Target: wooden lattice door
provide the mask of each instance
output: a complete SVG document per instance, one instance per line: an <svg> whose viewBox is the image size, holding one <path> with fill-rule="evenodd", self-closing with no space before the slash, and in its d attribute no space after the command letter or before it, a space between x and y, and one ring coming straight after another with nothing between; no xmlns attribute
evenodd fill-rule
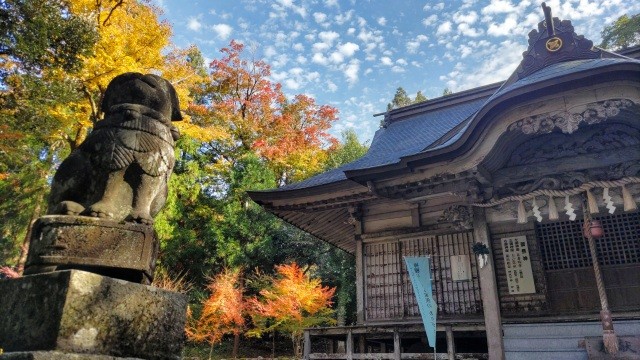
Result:
<svg viewBox="0 0 640 360"><path fill-rule="evenodd" d="M569 311L588 311L597 310L600 306L592 264L586 239L582 235L583 221L557 221L537 225L537 237L539 241L541 254L546 274L549 306L552 311L564 312ZM640 250L640 212L593 217L601 221L606 236L596 241L599 263L601 267L610 307L614 310L635 310L640 309Z"/></svg>
<svg viewBox="0 0 640 360"><path fill-rule="evenodd" d="M471 232L423 236L394 240L385 242L365 244L364 249L365 297L366 320L391 320L420 316L417 304L404 261L402 256L413 256L428 255L432 257L431 266L433 292L438 308L438 317L447 316L454 317L460 315L479 313L482 309L477 260L472 254L473 236ZM453 281L451 267L451 255L467 255L470 262L471 278L465 281Z"/></svg>

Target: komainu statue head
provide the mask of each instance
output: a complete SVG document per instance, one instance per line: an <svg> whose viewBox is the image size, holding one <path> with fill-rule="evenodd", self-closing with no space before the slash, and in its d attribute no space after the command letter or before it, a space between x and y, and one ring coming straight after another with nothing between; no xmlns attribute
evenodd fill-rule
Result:
<svg viewBox="0 0 640 360"><path fill-rule="evenodd" d="M175 162L174 151L174 142L180 135L171 122L182 120L175 88L166 80L153 74L125 73L114 78L106 89L101 105L105 118L97 122L93 130L82 144L63 161L55 175L49 200L48 214L80 215L146 224L150 224L166 201L168 180Z"/></svg>

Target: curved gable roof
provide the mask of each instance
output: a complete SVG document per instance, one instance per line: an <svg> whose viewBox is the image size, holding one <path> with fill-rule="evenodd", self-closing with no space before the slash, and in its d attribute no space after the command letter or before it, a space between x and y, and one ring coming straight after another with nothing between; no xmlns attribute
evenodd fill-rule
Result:
<svg viewBox="0 0 640 360"><path fill-rule="evenodd" d="M596 81L604 82L614 80L613 74L623 77L631 75L640 80L640 61L593 47L592 42L574 33L570 21L563 21L553 18L554 27L548 30L542 21L529 35L529 49L524 53L521 64L506 82L484 86L387 112L385 116L384 126L377 131L366 155L355 161L300 182L264 192L252 192L250 197L264 199L266 194L306 191L313 189L319 191L326 186L333 184L358 182L363 183L375 174L406 171L409 166L426 164L457 156L455 151L463 147L478 126L491 120L491 114L509 107L509 102L523 96L539 96L546 92L561 91L571 88L578 88ZM545 50L546 44L559 37L565 45L558 51Z"/></svg>

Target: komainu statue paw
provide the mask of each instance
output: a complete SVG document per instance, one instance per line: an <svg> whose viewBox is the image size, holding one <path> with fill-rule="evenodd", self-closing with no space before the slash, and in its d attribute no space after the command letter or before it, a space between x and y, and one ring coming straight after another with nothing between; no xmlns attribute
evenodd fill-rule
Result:
<svg viewBox="0 0 640 360"><path fill-rule="evenodd" d="M113 212L112 212L110 207L106 204L99 202L97 203L92 205L84 212L84 216L85 215L98 218L113 218L114 216Z"/></svg>
<svg viewBox="0 0 640 360"><path fill-rule="evenodd" d="M62 201L54 208L56 209L52 212L56 214L67 215L71 215L75 216L81 214L86 209L81 204L71 201Z"/></svg>
<svg viewBox="0 0 640 360"><path fill-rule="evenodd" d="M136 222L145 225L153 225L153 219L149 213L147 212L143 212L133 211L127 218L126 220Z"/></svg>

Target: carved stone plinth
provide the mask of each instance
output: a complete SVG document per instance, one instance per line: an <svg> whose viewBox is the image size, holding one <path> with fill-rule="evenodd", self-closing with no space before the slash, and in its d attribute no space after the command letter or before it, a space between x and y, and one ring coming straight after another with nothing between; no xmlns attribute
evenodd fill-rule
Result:
<svg viewBox="0 0 640 360"><path fill-rule="evenodd" d="M98 355L129 358L158 359L179 359L183 346L187 296L148 286L110 278L78 270L66 270L0 281L0 346L5 352L0 359L92 359ZM84 355L79 357L68 357L74 354ZM48 357L40 352L48 352Z"/></svg>
<svg viewBox="0 0 640 360"><path fill-rule="evenodd" d="M30 248L25 268L26 275L66 269L79 269L129 281L148 284L152 280L158 251L158 242L152 226L132 223L120 223L102 219L79 216L50 215L39 218L33 226L30 242Z"/></svg>

